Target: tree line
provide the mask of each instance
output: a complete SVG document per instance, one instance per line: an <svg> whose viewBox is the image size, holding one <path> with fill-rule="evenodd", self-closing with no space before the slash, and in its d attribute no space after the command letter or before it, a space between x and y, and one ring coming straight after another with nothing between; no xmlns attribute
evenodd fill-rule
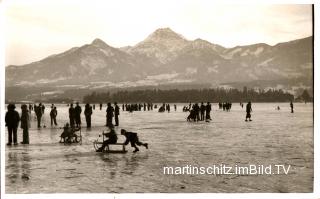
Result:
<svg viewBox="0 0 320 199"><path fill-rule="evenodd" d="M183 90L173 89L169 90L153 89L144 90L124 91L119 91L111 93L109 92L95 92L95 91L90 94L84 96L83 101L85 103L104 103L108 102L129 103L143 102L164 103L172 103L207 102L245 102L249 101L258 102L286 102L294 100L294 96L280 89L270 89L267 91L261 90L247 89L245 86L243 90L218 88L212 89L195 89Z"/></svg>

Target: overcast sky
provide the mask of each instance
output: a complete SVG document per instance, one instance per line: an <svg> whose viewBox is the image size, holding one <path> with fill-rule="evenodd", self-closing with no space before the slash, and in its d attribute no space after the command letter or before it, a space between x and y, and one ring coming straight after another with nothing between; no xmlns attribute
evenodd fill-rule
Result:
<svg viewBox="0 0 320 199"><path fill-rule="evenodd" d="M6 2L5 20L6 48L5 64L25 64L42 59L52 54L60 53L70 48L90 43L96 38L100 38L110 45L116 47L134 45L141 41L158 28L168 27L190 40L201 38L213 43L228 47L258 43L266 43L272 45L281 42L312 36L312 18L311 5L277 5L259 4L253 5L215 4L208 0L186 0L182 1L166 0L107 0L103 1L93 0L67 0L56 0L52 1L44 0L27 0L11 0Z"/></svg>

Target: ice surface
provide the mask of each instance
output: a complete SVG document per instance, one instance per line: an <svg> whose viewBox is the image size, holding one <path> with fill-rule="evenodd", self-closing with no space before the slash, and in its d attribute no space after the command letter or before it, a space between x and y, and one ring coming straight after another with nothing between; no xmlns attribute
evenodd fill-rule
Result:
<svg viewBox="0 0 320 199"><path fill-rule="evenodd" d="M185 121L187 114L182 112L182 104L179 104L177 112L173 111L173 106L170 113L159 113L155 110L129 113L125 112L120 112L120 127L116 127L117 134L123 128L139 133L140 140L149 143L149 149L140 146L140 152L134 154L132 148L128 145L128 154L104 154L95 152L92 143L105 128L105 105L101 112L97 106L93 113L93 127L90 131L82 127L83 144L64 145L58 143L62 129L56 128L50 128L49 113L49 105L46 104L45 123L48 128L36 129L34 113L32 115L32 125L30 131L30 145L6 146L5 157L5 185L6 193L99 193L128 192L313 192L313 104L295 104L295 113L290 113L289 103L253 103L252 122L245 122L245 108L241 108L238 103L234 103L231 112L224 112L217 109L217 105L213 104L212 122L208 123L203 122L193 123ZM214 164L242 165L253 164L265 165L274 164L281 164L292 165L289 175L270 175L249 176L227 175L163 175L163 166L210 166ZM58 123L60 127L68 120L67 105L58 105ZM18 142L22 141L22 130L18 129ZM276 105L281 107L280 111L275 110ZM119 142L124 141L123 137L119 136ZM81 121L85 124L84 115Z"/></svg>

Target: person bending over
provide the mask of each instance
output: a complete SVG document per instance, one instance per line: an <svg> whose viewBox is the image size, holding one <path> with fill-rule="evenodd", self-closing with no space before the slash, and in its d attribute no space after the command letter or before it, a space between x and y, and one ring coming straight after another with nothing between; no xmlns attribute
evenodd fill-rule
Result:
<svg viewBox="0 0 320 199"><path fill-rule="evenodd" d="M126 142L125 140L124 145L127 145L130 141L131 146L135 148L134 153L138 151L139 151L139 149L136 145L140 146L142 145L146 147L146 149L148 149L148 145L147 143L143 143L139 141L139 139L137 135L137 133L132 132L128 132L124 129L121 129L121 135L124 135L126 138Z"/></svg>

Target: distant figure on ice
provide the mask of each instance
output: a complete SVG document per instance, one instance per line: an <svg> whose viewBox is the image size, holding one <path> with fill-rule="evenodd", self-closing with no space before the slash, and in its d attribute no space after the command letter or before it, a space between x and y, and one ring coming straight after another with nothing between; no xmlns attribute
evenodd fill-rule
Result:
<svg viewBox="0 0 320 199"><path fill-rule="evenodd" d="M45 109L42 108L42 104L40 102L38 106L35 106L35 111L37 119L37 127L40 128L41 128L41 118L43 114L43 111L41 111Z"/></svg>
<svg viewBox="0 0 320 199"><path fill-rule="evenodd" d="M111 127L109 126L113 126L112 121L114 114L114 109L111 105L111 103L109 103L107 104L106 115L106 126Z"/></svg>
<svg viewBox="0 0 320 199"><path fill-rule="evenodd" d="M111 126L108 126L110 130L110 132L108 133L103 133L103 136L110 138L106 140L105 140L100 148L95 151L98 152L102 152L106 146L110 144L114 144L118 142L117 141L118 138L114 129L113 125L109 125ZM109 102L108 104L110 104Z"/></svg>
<svg viewBox="0 0 320 199"><path fill-rule="evenodd" d="M135 148L134 153L139 151L139 149L136 145L140 146L142 145L148 149L148 145L149 144L140 142L138 137L137 133L131 132L126 131L125 129L121 129L121 135L124 135L126 138L126 142L125 140L124 145L127 145L130 141L131 146Z"/></svg>
<svg viewBox="0 0 320 199"><path fill-rule="evenodd" d="M95 104L93 104L93 110L95 110Z"/></svg>
<svg viewBox="0 0 320 199"><path fill-rule="evenodd" d="M201 102L200 111L200 121L204 121L204 119L206 108L204 104L202 103L204 102Z"/></svg>
<svg viewBox="0 0 320 199"><path fill-rule="evenodd" d="M57 110L55 106L51 107L50 115L51 121L51 126L53 126L53 123L56 127L57 125L57 121L56 120L57 114Z"/></svg>
<svg viewBox="0 0 320 199"><path fill-rule="evenodd" d="M249 118L249 121L252 121L251 118L251 114L252 110L251 106L251 102L249 101L246 107L246 120L244 121L248 121L247 119Z"/></svg>
<svg viewBox="0 0 320 199"><path fill-rule="evenodd" d="M210 102L207 102L207 104L205 108L206 110L206 120L208 123L211 119L210 113L211 111L211 106Z"/></svg>
<svg viewBox="0 0 320 199"><path fill-rule="evenodd" d="M75 123L75 110L72 103L70 105L69 112L69 116L70 126L73 127L74 127Z"/></svg>
<svg viewBox="0 0 320 199"><path fill-rule="evenodd" d="M90 128L91 126L91 122L92 108L89 104L86 104L85 107L84 113L86 120L87 128Z"/></svg>
<svg viewBox="0 0 320 199"><path fill-rule="evenodd" d="M81 114L82 110L80 105L79 107L79 102L77 102L76 105L75 110L74 108L75 112L75 117L76 127L80 127L81 125Z"/></svg>
<svg viewBox="0 0 320 199"><path fill-rule="evenodd" d="M276 110L280 110L280 108L281 107L277 106Z"/></svg>
<svg viewBox="0 0 320 199"><path fill-rule="evenodd" d="M21 107L22 111L21 118L21 127L23 130L23 142L22 140L21 144L29 144L29 132L28 132L30 125L30 117L27 105L25 104L24 103Z"/></svg>
<svg viewBox="0 0 320 199"><path fill-rule="evenodd" d="M114 103L115 107L115 112L114 110L115 114L115 126L119 126L119 121L120 109L118 105L117 106L117 102Z"/></svg>
<svg viewBox="0 0 320 199"><path fill-rule="evenodd" d="M177 108L177 105L175 103L174 105L174 109L176 112Z"/></svg>
<svg viewBox="0 0 320 199"><path fill-rule="evenodd" d="M293 102L291 100L290 105L291 109L291 113L294 113L293 106Z"/></svg>
<svg viewBox="0 0 320 199"><path fill-rule="evenodd" d="M102 110L102 103L100 103L100 110Z"/></svg>
<svg viewBox="0 0 320 199"><path fill-rule="evenodd" d="M14 104L9 104L7 107L8 110L5 116L5 121L8 131L8 141L7 145L11 145L12 143L12 137L13 135L13 139L14 145L17 145L17 129L19 124L20 118L19 113L14 109L16 108Z"/></svg>

